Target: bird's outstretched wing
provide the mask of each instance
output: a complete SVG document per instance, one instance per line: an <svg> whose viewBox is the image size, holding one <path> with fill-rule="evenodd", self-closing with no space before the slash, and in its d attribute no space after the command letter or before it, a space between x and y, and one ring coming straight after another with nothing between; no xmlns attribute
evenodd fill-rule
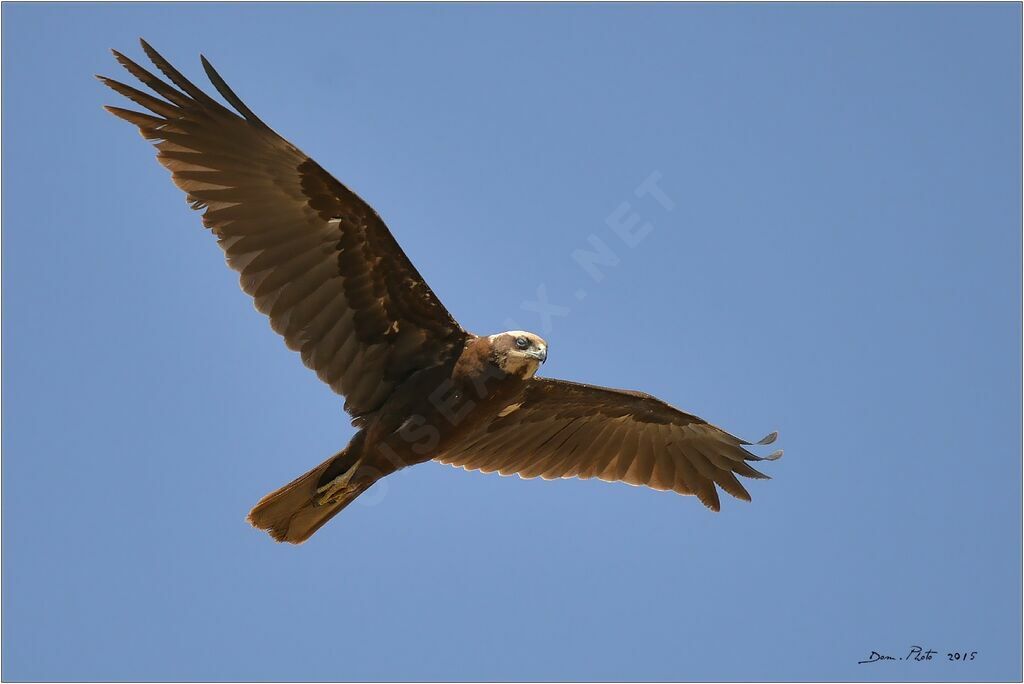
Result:
<svg viewBox="0 0 1024 684"><path fill-rule="evenodd" d="M434 459L457 467L529 478L597 478L695 495L710 509L717 511L720 506L716 485L737 498L750 501L750 496L734 475L763 479L768 477L751 467L747 461L774 460L782 455L781 450L762 458L744 448L750 444L694 416L686 414L647 394L541 378L530 380L520 398L501 410L495 420L481 426ZM763 446L775 441L776 432L756 443Z"/></svg>
<svg viewBox="0 0 1024 684"><path fill-rule="evenodd" d="M397 384L415 370L436 364L461 348L466 335L421 277L374 210L302 152L269 128L235 95L205 59L201 60L212 83L236 112L225 107L200 90L142 40L143 49L171 85L114 50L115 57L126 70L151 89L157 97L102 76L101 81L153 114L107 106L107 110L132 124L159 150L157 155L195 210L204 210L202 223L216 235L230 266L241 274L241 288L254 298L256 308L269 317L272 327L318 376L346 398L346 410L357 418L378 408Z"/></svg>

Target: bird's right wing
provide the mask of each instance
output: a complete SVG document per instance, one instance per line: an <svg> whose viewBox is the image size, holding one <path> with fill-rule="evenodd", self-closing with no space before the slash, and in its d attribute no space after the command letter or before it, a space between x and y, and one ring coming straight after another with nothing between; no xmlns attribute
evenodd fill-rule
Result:
<svg viewBox="0 0 1024 684"><path fill-rule="evenodd" d="M230 266L241 274L241 288L254 298L256 308L269 317L272 327L319 377L346 398L346 410L356 417L375 410L407 375L457 354L467 336L423 280L374 210L312 160L256 117L203 58L204 69L219 92L238 112L229 110L200 90L143 41L143 50L174 87L116 51L114 55L124 68L153 91L156 97L105 77L100 80L117 92L153 113L149 114L108 106L108 111L133 124L158 148L157 159L171 172L174 183L185 192L193 208L203 210L203 223L216 235Z"/></svg>
<svg viewBox="0 0 1024 684"><path fill-rule="evenodd" d="M752 445L695 416L680 411L647 394L541 378L530 379L523 394L501 410L493 421L480 426L434 459L461 468L532 478L596 478L695 495L708 507L717 511L720 506L716 485L737 498L749 500L750 496L734 475L762 479L767 477L749 465L749 461L774 460L782 455L781 450L762 458L744 448ZM756 443L765 446L775 441L777 434L772 433Z"/></svg>

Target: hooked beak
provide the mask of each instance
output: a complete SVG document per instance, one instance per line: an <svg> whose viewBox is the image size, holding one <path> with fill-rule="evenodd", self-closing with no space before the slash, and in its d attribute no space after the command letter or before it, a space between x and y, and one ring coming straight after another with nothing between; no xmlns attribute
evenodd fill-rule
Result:
<svg viewBox="0 0 1024 684"><path fill-rule="evenodd" d="M547 351L546 347L541 347L540 349L527 351L525 354L527 356L538 360L542 363L546 361L547 355Z"/></svg>

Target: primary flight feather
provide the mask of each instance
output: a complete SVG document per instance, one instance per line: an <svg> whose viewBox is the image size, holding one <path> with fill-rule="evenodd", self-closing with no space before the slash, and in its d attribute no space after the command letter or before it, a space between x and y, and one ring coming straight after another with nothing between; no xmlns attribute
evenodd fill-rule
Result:
<svg viewBox="0 0 1024 684"><path fill-rule="evenodd" d="M618 481L697 496L709 509L719 510L718 488L742 500L751 498L736 477L765 478L748 462L778 458L782 451L761 458L745 448L751 444L646 394L534 377L547 355L547 342L524 330L479 337L464 330L431 291L375 211L300 150L269 128L234 93L204 57L201 62L212 84L233 109L226 108L194 85L142 40L143 51L170 84L115 50L115 59L154 94L102 76L103 83L151 113L111 106L106 110L133 124L158 150L157 156L224 250L228 264L240 274L241 287L308 367L341 396L359 431L343 450L298 479L263 498L249 514L249 522L281 541L301 543L376 481L406 466L433 460L475 470L549 479L572 477ZM777 436L773 432L757 444L770 444Z"/></svg>

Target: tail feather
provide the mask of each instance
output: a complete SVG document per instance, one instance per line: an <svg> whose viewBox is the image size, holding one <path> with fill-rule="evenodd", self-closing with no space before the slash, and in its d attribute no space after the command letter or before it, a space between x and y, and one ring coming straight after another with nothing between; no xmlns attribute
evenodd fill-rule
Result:
<svg viewBox="0 0 1024 684"><path fill-rule="evenodd" d="M352 489L333 501L322 505L317 503L317 491L332 465L348 459L348 448L287 485L263 497L248 515L248 520L254 527L267 531L276 541L300 544L305 541L329 520L365 491L372 482L352 482Z"/></svg>

